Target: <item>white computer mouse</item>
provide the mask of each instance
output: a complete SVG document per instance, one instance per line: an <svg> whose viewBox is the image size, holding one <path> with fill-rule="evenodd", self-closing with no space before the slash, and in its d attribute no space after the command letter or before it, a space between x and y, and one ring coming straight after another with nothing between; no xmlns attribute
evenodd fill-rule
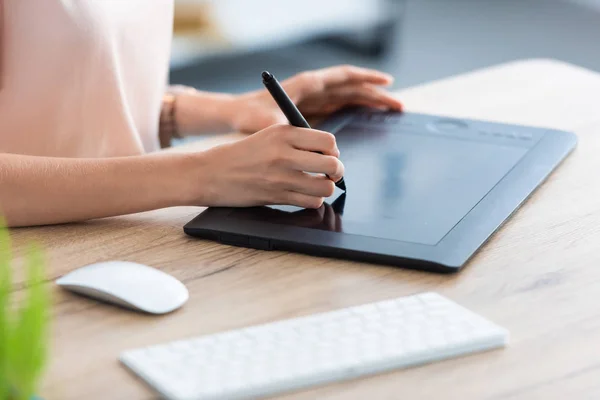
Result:
<svg viewBox="0 0 600 400"><path fill-rule="evenodd" d="M175 310L182 306L188 299L189 295L187 288L179 281L173 277L159 270L138 263L119 261L111 261L92 264L75 270L60 278L55 282L60 286L71 291L103 301L123 306L135 310L155 314L164 314Z"/></svg>

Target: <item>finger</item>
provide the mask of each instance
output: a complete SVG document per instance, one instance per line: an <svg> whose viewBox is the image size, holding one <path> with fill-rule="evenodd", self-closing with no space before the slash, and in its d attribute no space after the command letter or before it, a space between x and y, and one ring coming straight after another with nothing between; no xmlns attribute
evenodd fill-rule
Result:
<svg viewBox="0 0 600 400"><path fill-rule="evenodd" d="M394 78L390 75L376 70L363 68L349 65L344 65L318 70L314 73L321 79L322 79L326 87L350 83L369 83L377 85L389 85L393 83Z"/></svg>
<svg viewBox="0 0 600 400"><path fill-rule="evenodd" d="M288 162L290 168L297 171L319 174L327 174L333 181L337 182L344 175L344 165L339 159L333 156L319 154L312 152L301 150L296 150L291 156Z"/></svg>
<svg viewBox="0 0 600 400"><path fill-rule="evenodd" d="M304 72L293 77L281 83L293 101L296 102L308 95L320 92L329 87L347 84L370 83L376 85L390 85L393 81L393 77L379 71L352 66L344 65L318 70Z"/></svg>
<svg viewBox="0 0 600 400"><path fill-rule="evenodd" d="M335 192L335 186L333 181L322 175L313 175L300 171L292 171L286 178L286 182L284 187L291 191L305 194L310 196L321 197L329 197Z"/></svg>
<svg viewBox="0 0 600 400"><path fill-rule="evenodd" d="M292 191L287 191L282 196L282 200L283 204L291 205L304 208L314 209L318 209L323 203L324 199L321 197L312 196Z"/></svg>
<svg viewBox="0 0 600 400"><path fill-rule="evenodd" d="M329 155L335 157L339 157L340 153L336 141L335 136L327 132L317 130L302 128L291 127L287 129L286 136L289 144L296 149L323 153L325 155Z"/></svg>
<svg viewBox="0 0 600 400"><path fill-rule="evenodd" d="M359 101L363 105L373 106L374 107L383 106L393 110L401 111L403 107L402 103L397 98L387 91L372 85L351 85L349 86L344 86L331 90L328 95L329 101L336 106L341 107L348 105L358 105Z"/></svg>
<svg viewBox="0 0 600 400"><path fill-rule="evenodd" d="M332 103L322 107L317 111L313 112L314 117L320 117L327 116L336 112L345 107L351 106L354 107L364 107L384 111L388 111L391 109L387 106L381 105L373 105L372 102L362 101L354 101L351 103L342 104L336 103Z"/></svg>

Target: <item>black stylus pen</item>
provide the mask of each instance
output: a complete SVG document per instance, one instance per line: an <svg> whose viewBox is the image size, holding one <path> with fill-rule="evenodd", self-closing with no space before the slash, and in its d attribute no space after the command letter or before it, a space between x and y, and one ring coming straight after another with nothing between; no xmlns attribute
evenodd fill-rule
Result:
<svg viewBox="0 0 600 400"><path fill-rule="evenodd" d="M306 120L292 101L274 76L268 71L262 72L263 83L278 105L292 126L304 128L311 128ZM343 176L335 185L346 192L346 187Z"/></svg>

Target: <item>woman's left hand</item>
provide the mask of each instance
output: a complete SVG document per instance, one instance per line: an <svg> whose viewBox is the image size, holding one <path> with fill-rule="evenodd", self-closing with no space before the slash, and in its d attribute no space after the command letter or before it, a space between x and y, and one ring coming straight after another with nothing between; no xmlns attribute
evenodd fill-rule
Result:
<svg viewBox="0 0 600 400"><path fill-rule="evenodd" d="M280 83L289 96L306 118L325 116L347 106L362 106L402 111L402 103L388 92L381 87L388 86L394 81L392 77L382 72L351 66L337 66L325 69L303 72ZM271 96L265 89L241 95L234 97L230 105L230 124L235 130L250 133L256 132L274 124L287 123L287 120Z"/></svg>

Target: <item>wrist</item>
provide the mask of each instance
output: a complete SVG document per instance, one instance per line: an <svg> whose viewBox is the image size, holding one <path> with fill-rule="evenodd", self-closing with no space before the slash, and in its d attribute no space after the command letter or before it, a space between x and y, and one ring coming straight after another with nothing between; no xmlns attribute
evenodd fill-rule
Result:
<svg viewBox="0 0 600 400"><path fill-rule="evenodd" d="M211 194L214 186L210 178L215 174L211 174L211 167L209 158L207 152L199 152L195 153L176 153L167 155L169 158L165 167L169 172L170 181L174 184L172 188L174 196L170 199L173 206L205 206L210 204Z"/></svg>
<svg viewBox="0 0 600 400"><path fill-rule="evenodd" d="M234 95L219 93L211 93L192 90L177 95L176 123L178 128L179 134L183 136L192 135L208 132L215 133L226 132L232 129L232 123L230 110L235 98Z"/></svg>

